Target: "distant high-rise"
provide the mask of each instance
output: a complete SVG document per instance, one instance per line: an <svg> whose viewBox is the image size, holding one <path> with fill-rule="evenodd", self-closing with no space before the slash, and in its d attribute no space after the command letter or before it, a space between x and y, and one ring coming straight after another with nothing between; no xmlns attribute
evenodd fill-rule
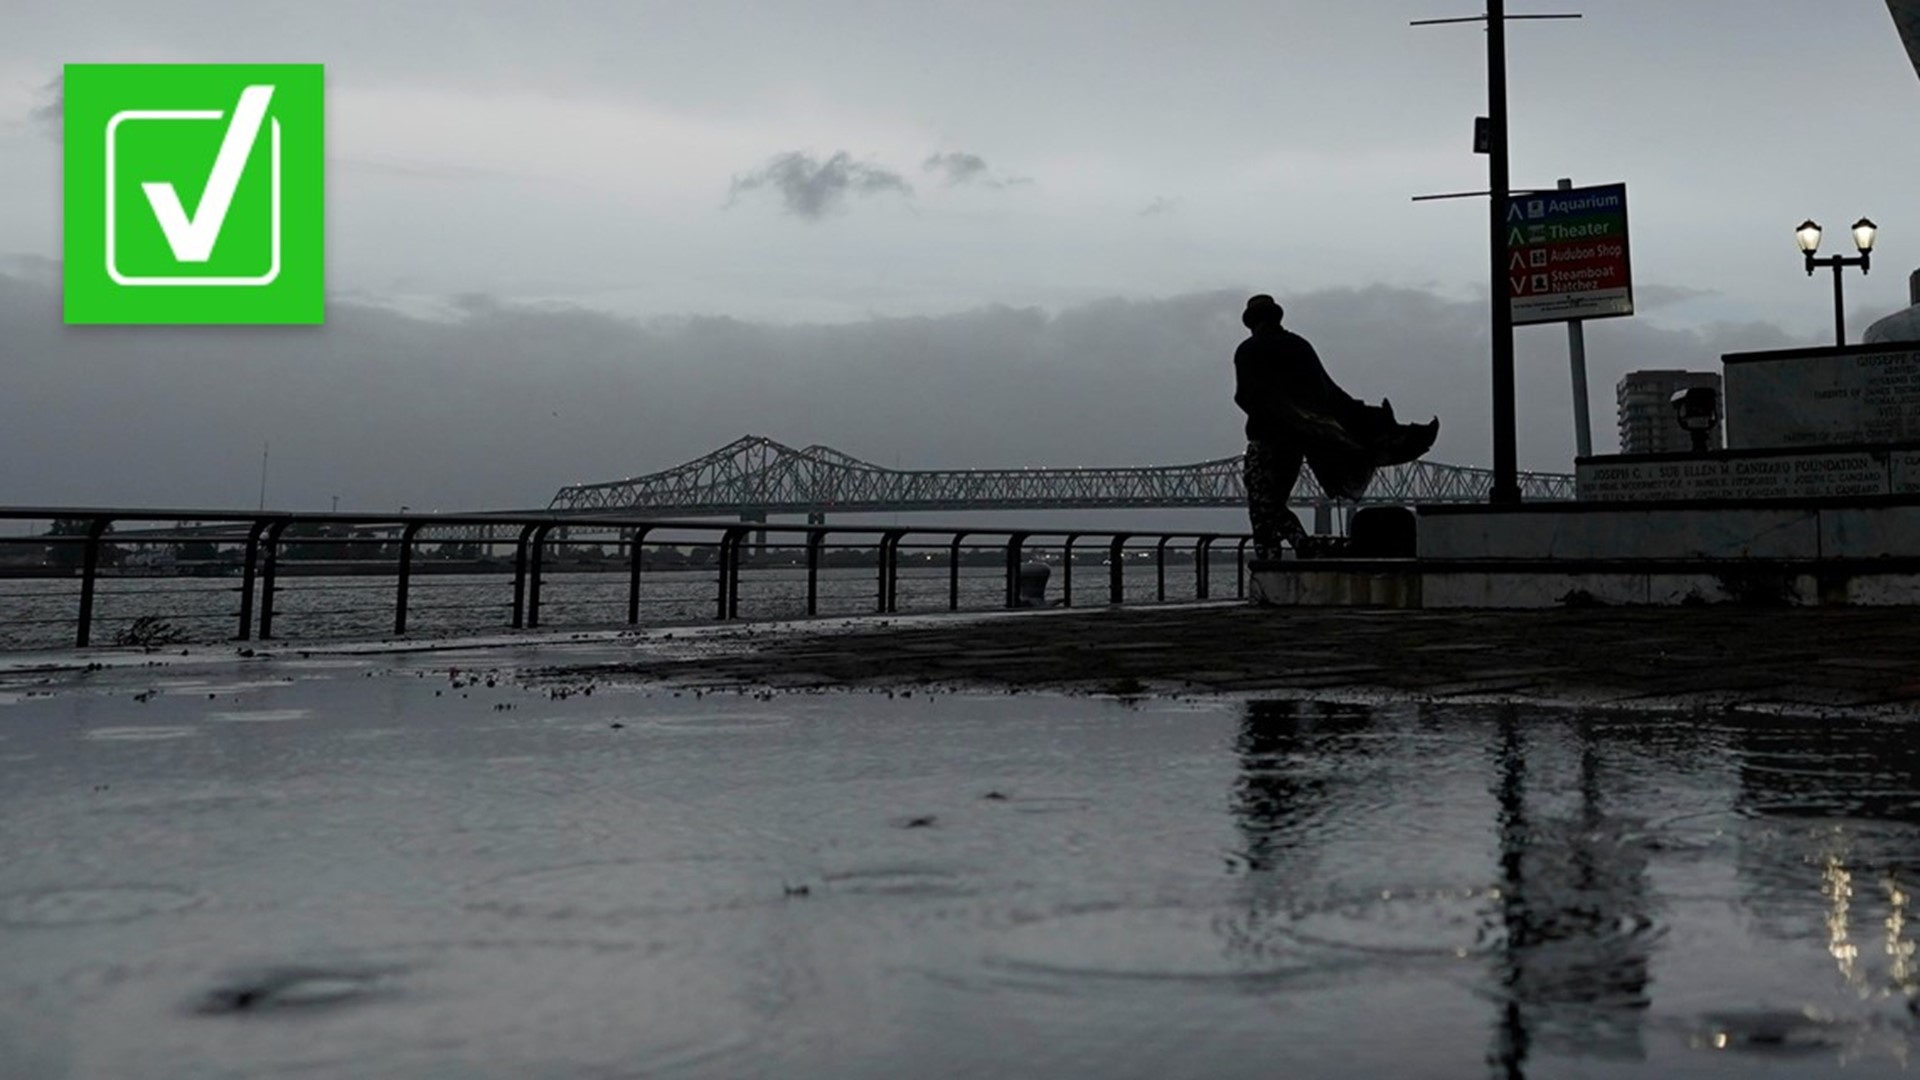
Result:
<svg viewBox="0 0 1920 1080"><path fill-rule="evenodd" d="M1920 71L1920 0L1888 0L1888 6L1904 45L1917 70Z"/></svg>
<svg viewBox="0 0 1920 1080"><path fill-rule="evenodd" d="M1621 454L1688 452L1693 446L1691 434L1679 425L1671 403L1672 394L1695 387L1709 387L1720 395L1721 377L1716 373L1667 369L1630 372L1617 384L1618 422ZM1722 425L1717 425L1709 434L1709 447L1716 449L1723 447Z"/></svg>

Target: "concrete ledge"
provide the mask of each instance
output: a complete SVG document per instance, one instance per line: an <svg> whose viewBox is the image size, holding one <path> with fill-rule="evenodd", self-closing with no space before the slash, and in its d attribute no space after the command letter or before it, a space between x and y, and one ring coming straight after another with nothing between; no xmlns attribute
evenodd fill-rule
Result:
<svg viewBox="0 0 1920 1080"><path fill-rule="evenodd" d="M1419 512L1416 551L1422 559L1641 560L1830 560L1920 557L1920 507L1909 500L1880 502L1721 504L1578 503L1516 507L1422 507Z"/></svg>
<svg viewBox="0 0 1920 1080"><path fill-rule="evenodd" d="M1255 564L1251 570L1250 595L1259 603L1276 606L1343 606L1417 609L1424 606L1423 587L1426 575L1415 569L1340 569L1330 565L1281 563L1277 564Z"/></svg>
<svg viewBox="0 0 1920 1080"><path fill-rule="evenodd" d="M1821 554L1820 511L1804 508L1720 508L1620 509L1610 513L1585 510L1567 513L1490 511L1474 514L1421 515L1417 534L1417 553L1423 559L1767 559L1818 558Z"/></svg>
<svg viewBox="0 0 1920 1080"><path fill-rule="evenodd" d="M1613 560L1391 560L1375 561L1311 560L1254 563L1250 569L1250 597L1268 606L1350 606L1432 610L1478 608L1511 609L1602 606L1662 606L1724 604L1779 607L1920 605L1920 559L1830 560L1750 560L1625 561Z"/></svg>

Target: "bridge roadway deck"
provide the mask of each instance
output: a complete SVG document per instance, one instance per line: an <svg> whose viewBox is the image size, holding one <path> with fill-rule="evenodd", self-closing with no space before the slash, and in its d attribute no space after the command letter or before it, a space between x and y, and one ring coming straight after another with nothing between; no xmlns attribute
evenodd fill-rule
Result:
<svg viewBox="0 0 1920 1080"><path fill-rule="evenodd" d="M553 682L663 680L701 687L760 687L785 690L952 688L1050 689L1092 693L1232 693L1363 700L1505 700L1543 704L1632 708L1776 709L1789 712L1859 711L1920 716L1920 623L1911 609L1624 608L1532 611L1419 611L1322 608L1279 609L1217 604L860 622L810 632L728 627L699 650L672 656L568 656L556 650L533 678Z"/></svg>

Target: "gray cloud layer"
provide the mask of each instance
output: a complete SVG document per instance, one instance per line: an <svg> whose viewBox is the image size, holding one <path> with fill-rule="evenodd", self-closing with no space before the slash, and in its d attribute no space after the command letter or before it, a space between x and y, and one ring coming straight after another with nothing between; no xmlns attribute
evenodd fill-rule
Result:
<svg viewBox="0 0 1920 1080"><path fill-rule="evenodd" d="M773 156L763 168L733 179L730 191L729 205L743 193L769 187L778 193L789 213L811 220L820 220L843 206L849 196L864 196L889 193L912 195L912 186L898 173L873 164L855 161L847 151L838 151L823 161L799 150Z"/></svg>
<svg viewBox="0 0 1920 1080"><path fill-rule="evenodd" d="M888 467L1156 464L1203 461L1242 450L1241 418L1231 402L1231 351L1243 335L1236 318L1249 289L1091 303L1054 313L996 306L947 316L788 327L706 316L645 324L579 309L545 309L466 297L453 320L427 320L336 300L324 328L64 328L59 321L58 282L50 268L21 262L0 279L0 461L0 504L255 505L262 442L272 440L271 506L324 509L336 493L345 508L505 508L543 505L561 484L614 479L670 467L751 432L797 445L821 442ZM1436 460L1482 464L1488 457L1485 303L1376 286L1285 295L1289 324L1313 340L1342 384L1370 400L1389 394L1403 418L1443 417ZM1679 332L1638 320L1606 320L1588 327L1597 444L1612 446L1612 385L1626 370L1645 367L1715 368L1720 352L1796 343L1766 324ZM1573 452L1564 336L1556 325L1519 334L1520 461L1525 469L1568 470Z"/></svg>
<svg viewBox="0 0 1920 1080"><path fill-rule="evenodd" d="M38 101L29 111L29 120L53 141L62 142L64 138L64 74L56 74L41 87L37 95Z"/></svg>

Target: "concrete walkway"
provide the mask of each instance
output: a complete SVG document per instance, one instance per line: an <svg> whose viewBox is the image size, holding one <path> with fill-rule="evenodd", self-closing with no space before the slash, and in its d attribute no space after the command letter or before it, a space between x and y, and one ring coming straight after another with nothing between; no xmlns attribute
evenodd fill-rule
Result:
<svg viewBox="0 0 1920 1080"><path fill-rule="evenodd" d="M546 680L665 680L693 686L755 686L783 689L933 685L1060 689L1094 693L1226 692L1361 699L1498 700L1613 707L1779 709L1798 713L1834 710L1920 715L1920 612L1910 609L1614 608L1530 611L1419 611L1202 605L1020 613L1003 617L905 620L810 632L803 628L730 628L709 637L708 647L678 655L609 659L539 668L532 674Z"/></svg>

